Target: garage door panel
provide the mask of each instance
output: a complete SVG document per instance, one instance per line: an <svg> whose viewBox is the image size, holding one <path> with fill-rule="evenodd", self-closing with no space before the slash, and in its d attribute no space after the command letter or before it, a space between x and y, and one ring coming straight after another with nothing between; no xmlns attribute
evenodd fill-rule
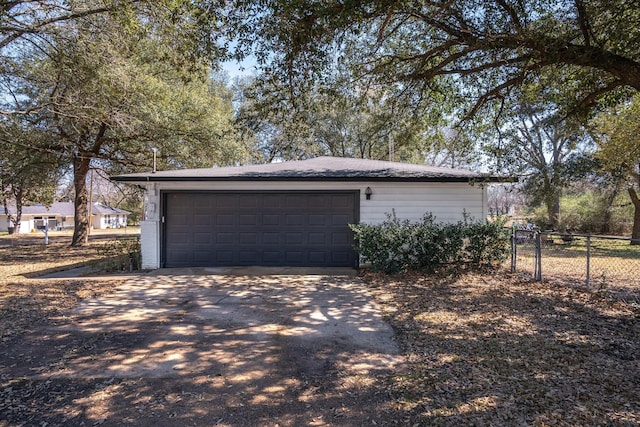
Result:
<svg viewBox="0 0 640 427"><path fill-rule="evenodd" d="M238 234L239 238L238 244L242 244L254 244L252 245L258 244L258 234L255 232L242 232Z"/></svg>
<svg viewBox="0 0 640 427"><path fill-rule="evenodd" d="M235 209L237 206L237 199L233 198L228 195L222 195L219 197L214 198L214 203L216 208L219 209Z"/></svg>
<svg viewBox="0 0 640 427"><path fill-rule="evenodd" d="M211 265L233 265L234 259L234 252L227 250L218 250L220 251L216 251L215 257L215 261L216 262ZM206 264L208 265L206 266L210 265L212 264Z"/></svg>
<svg viewBox="0 0 640 427"><path fill-rule="evenodd" d="M168 267L191 266L269 265L276 266L355 266L356 255L353 250L353 235L347 224L357 222L356 205L359 199L356 192L271 193L193 192L173 192L166 194L164 210L166 221L164 232L164 265Z"/></svg>
<svg viewBox="0 0 640 427"><path fill-rule="evenodd" d="M331 253L331 263L339 265L346 265L346 263L350 261L352 254L347 251L337 251Z"/></svg>
<svg viewBox="0 0 640 427"><path fill-rule="evenodd" d="M285 251L285 258L286 262L292 265L299 265L304 263L305 261L305 253L301 251Z"/></svg>
<svg viewBox="0 0 640 427"><path fill-rule="evenodd" d="M354 221L350 220L350 219L349 215L344 214L340 215L339 214L335 214L331 216L331 224L333 225L337 225L348 224Z"/></svg>
<svg viewBox="0 0 640 427"><path fill-rule="evenodd" d="M311 245L322 245L326 244L326 233L315 232L312 232L308 233L308 243Z"/></svg>
<svg viewBox="0 0 640 427"><path fill-rule="evenodd" d="M344 209L348 209L351 205L352 207L352 201L349 196L343 195L336 195L331 198L331 207L333 208Z"/></svg>
<svg viewBox="0 0 640 427"><path fill-rule="evenodd" d="M173 216L172 217L172 223L176 225L177 226L181 226L179 225L185 226L188 224L187 215L178 213Z"/></svg>
<svg viewBox="0 0 640 427"><path fill-rule="evenodd" d="M193 225L198 226L207 226L211 224L212 219L210 213L203 214L201 213L195 213L193 217L194 221L193 220Z"/></svg>
<svg viewBox="0 0 640 427"><path fill-rule="evenodd" d="M186 244L190 243L190 234L185 232L182 233L178 232L173 232L168 235L168 238L172 240L171 241L176 243L177 244Z"/></svg>
<svg viewBox="0 0 640 427"><path fill-rule="evenodd" d="M262 233L262 243L266 245L277 245L282 243L281 234L282 233L274 232L264 232L266 233Z"/></svg>
<svg viewBox="0 0 640 427"><path fill-rule="evenodd" d="M216 243L230 245L234 243L234 240L235 234L230 232L221 232L216 234Z"/></svg>
<svg viewBox="0 0 640 427"><path fill-rule="evenodd" d="M280 261L282 256L280 251L269 251L267 250L262 252L263 262L267 264L268 265L276 265Z"/></svg>
<svg viewBox="0 0 640 427"><path fill-rule="evenodd" d="M289 195L285 196L285 202L283 206L288 209L299 209L302 207L306 207L308 203L308 197L304 197L306 196L301 194L299 195Z"/></svg>
<svg viewBox="0 0 640 427"><path fill-rule="evenodd" d="M349 233L345 232L333 232L335 233L331 233L331 243L334 245L346 245L350 243L351 237Z"/></svg>
<svg viewBox="0 0 640 427"><path fill-rule="evenodd" d="M208 245L212 243L212 233L197 232L199 233L193 233L193 243L196 244L204 244Z"/></svg>
<svg viewBox="0 0 640 427"><path fill-rule="evenodd" d="M254 226L257 225L257 214L245 214L239 216L239 225L242 226L250 225Z"/></svg>
<svg viewBox="0 0 640 427"><path fill-rule="evenodd" d="M308 205L310 209L314 209L327 210L325 209L331 206L331 197L327 197L326 195L319 195L317 196L313 196L309 198Z"/></svg>
<svg viewBox="0 0 640 427"><path fill-rule="evenodd" d="M304 222L305 216L301 214L286 214L286 225L291 226L299 226L304 225L305 221Z"/></svg>
<svg viewBox="0 0 640 427"><path fill-rule="evenodd" d="M211 209L212 200L205 198L199 197L194 199L193 207L197 210L207 210Z"/></svg>
<svg viewBox="0 0 640 427"><path fill-rule="evenodd" d="M282 207L283 203L283 199L282 195L278 194L274 194L272 195L265 195L262 199L262 207L266 209L278 209Z"/></svg>
<svg viewBox="0 0 640 427"><path fill-rule="evenodd" d="M259 264L259 255L258 251L252 250L240 250L238 253L238 260L241 265L255 265Z"/></svg>
<svg viewBox="0 0 640 427"><path fill-rule="evenodd" d="M230 226L234 225L234 215L228 214L217 214L215 223L220 226Z"/></svg>
<svg viewBox="0 0 640 427"><path fill-rule="evenodd" d="M311 264L322 265L327 263L327 252L323 251L318 252L314 251L310 251L309 254L309 260Z"/></svg>
<svg viewBox="0 0 640 427"><path fill-rule="evenodd" d="M262 225L269 226L276 226L280 225L281 219L281 215L275 214L263 214L262 217Z"/></svg>
<svg viewBox="0 0 640 427"><path fill-rule="evenodd" d="M213 254L212 251L208 250L201 251L197 250L195 250L193 259L197 262L207 262L211 259Z"/></svg>
<svg viewBox="0 0 640 427"><path fill-rule="evenodd" d="M295 232L291 233L286 233L285 238L285 243L288 245L295 244L295 245L304 243L304 234L300 232Z"/></svg>
<svg viewBox="0 0 640 427"><path fill-rule="evenodd" d="M328 215L312 214L308 216L308 222L310 226L323 226L328 225Z"/></svg>
<svg viewBox="0 0 640 427"><path fill-rule="evenodd" d="M254 209L258 207L258 200L255 196L251 195L240 195L242 196L238 196L238 206L240 209L245 208L254 208Z"/></svg>

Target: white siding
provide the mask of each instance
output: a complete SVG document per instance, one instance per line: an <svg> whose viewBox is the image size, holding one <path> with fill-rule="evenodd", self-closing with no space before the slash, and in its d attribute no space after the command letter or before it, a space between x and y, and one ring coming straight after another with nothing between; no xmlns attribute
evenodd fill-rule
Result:
<svg viewBox="0 0 640 427"><path fill-rule="evenodd" d="M31 233L31 230L35 229L35 224L34 219L31 218L27 219L22 219L20 222L20 228L19 232L20 234L24 234Z"/></svg>
<svg viewBox="0 0 640 427"><path fill-rule="evenodd" d="M428 212L433 213L437 222L455 222L463 218L463 211L476 220L484 220L486 216L486 189L478 185L474 186L466 183L425 183L403 182L392 183L376 182L290 182L280 181L272 182L164 182L148 184L145 205L145 220L141 224L142 268L158 268L160 260L160 191L175 190L285 191L344 190L360 191L360 222L375 224L384 221L387 215L395 211L397 218L418 221ZM370 201L366 200L365 191L367 187L371 188L373 193Z"/></svg>
<svg viewBox="0 0 640 427"><path fill-rule="evenodd" d="M20 231L19 229L20 234L29 234L34 227L33 219L24 216L20 223ZM9 222L7 215L0 215L0 232L8 232L8 227L13 226L13 223Z"/></svg>
<svg viewBox="0 0 640 427"><path fill-rule="evenodd" d="M463 218L463 212L478 220L484 219L483 211L484 193L482 188L463 183L371 183L369 185L373 192L371 200L366 200L363 189L361 193L360 218L362 222L374 224L384 221L390 213L395 212L397 218L418 221L427 213L433 213L437 222L455 222Z"/></svg>
<svg viewBox="0 0 640 427"><path fill-rule="evenodd" d="M144 269L155 269L160 267L160 252L159 229L159 221L141 221L141 235L140 240L142 261L140 266Z"/></svg>

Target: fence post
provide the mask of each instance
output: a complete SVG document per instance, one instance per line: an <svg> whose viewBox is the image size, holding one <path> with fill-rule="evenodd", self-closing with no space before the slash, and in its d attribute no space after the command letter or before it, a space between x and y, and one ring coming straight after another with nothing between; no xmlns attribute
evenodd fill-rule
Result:
<svg viewBox="0 0 640 427"><path fill-rule="evenodd" d="M586 274L586 285L588 289L590 286L590 267L591 247L591 236L592 235L588 234L586 243L587 253Z"/></svg>
<svg viewBox="0 0 640 427"><path fill-rule="evenodd" d="M538 281L542 281L541 261L542 255L541 246L541 236L539 231L534 232L535 246L535 257L534 276L534 280Z"/></svg>
<svg viewBox="0 0 640 427"><path fill-rule="evenodd" d="M511 273L515 273L517 268L516 264L517 254L517 243L516 236L517 230L516 226L512 226L511 241Z"/></svg>

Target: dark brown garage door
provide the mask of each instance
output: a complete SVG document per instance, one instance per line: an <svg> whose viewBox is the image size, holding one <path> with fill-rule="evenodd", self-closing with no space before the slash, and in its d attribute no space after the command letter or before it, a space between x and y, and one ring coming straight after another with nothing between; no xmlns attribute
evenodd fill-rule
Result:
<svg viewBox="0 0 640 427"><path fill-rule="evenodd" d="M164 265L168 267L211 266L355 266L356 256L353 249L353 236L347 224L358 222L358 192L307 192L301 193L259 192L171 192L163 194L165 223L164 234Z"/></svg>

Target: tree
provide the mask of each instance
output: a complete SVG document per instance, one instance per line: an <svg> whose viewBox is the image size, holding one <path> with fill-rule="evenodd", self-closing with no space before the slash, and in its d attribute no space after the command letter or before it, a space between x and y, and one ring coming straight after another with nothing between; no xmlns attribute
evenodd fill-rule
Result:
<svg viewBox="0 0 640 427"><path fill-rule="evenodd" d="M472 117L489 104L502 101L522 86L544 74L551 73L573 92L567 112L589 110L606 98L615 100L640 90L640 32L640 9L636 1L616 0L571 1L559 0L515 1L505 0L405 1L374 0L354 2L319 2L304 0L294 2L237 0L234 17L240 24L241 54L253 45L259 58L273 58L263 67L294 88L301 87L313 77L320 77L347 52L360 52L356 77L372 76L384 83L402 82L406 88L421 93L429 93L444 85L457 88L459 96L467 101L460 110L461 116ZM261 34L259 40L247 35L249 31Z"/></svg>
<svg viewBox="0 0 640 427"><path fill-rule="evenodd" d="M12 60L5 75L5 93L11 94L9 110L23 112L47 131L49 138L35 148L64 156L72 167L75 192L75 226L72 245L84 244L88 235L87 202L87 176L93 161L98 160L138 167L149 166L152 148L159 148L161 165L179 167L227 164L238 159L243 153L229 134L232 111L231 101L222 84L216 84L209 79L206 62L194 61L190 67L176 67L177 59L167 47L167 42L151 28L139 31L107 15L94 15L89 18L75 19L49 36L48 45L23 51Z"/></svg>
<svg viewBox="0 0 640 427"><path fill-rule="evenodd" d="M599 149L597 156L602 163L605 170L609 171L612 175L626 178L628 194L634 207L634 216L632 234L632 244L640 244L640 198L638 194L640 186L640 124L638 120L640 116L640 96L636 95L632 101L602 113L593 121L598 133L598 141Z"/></svg>
<svg viewBox="0 0 640 427"><path fill-rule="evenodd" d="M376 159L390 159L455 167L465 165L471 158L474 144L461 129L451 129L445 117L452 106L441 96L437 102L424 102L420 99L408 99L400 87L375 85L350 80L347 70L350 64L346 63L336 67L320 81L310 84L307 90L297 93L294 100L289 98L288 88L268 76L261 76L239 85L242 101L236 120L246 129L252 131L265 160L271 161L275 158L296 159L319 155Z"/></svg>
<svg viewBox="0 0 640 427"><path fill-rule="evenodd" d="M45 204L53 202L53 198L56 186L62 173L62 165L58 156L53 153L37 151L31 148L46 136L43 132L24 129L24 122L19 118L4 118L0 127L0 144L3 148L0 152L0 195L4 211L13 226L13 233L19 233L23 206L30 203L41 203ZM10 214L10 206L15 207L15 215Z"/></svg>
<svg viewBox="0 0 640 427"><path fill-rule="evenodd" d="M91 3L87 2L76 7L70 1L46 0L37 1L3 1L0 5L0 49L8 46L22 37L42 34L52 27L65 21L73 20L83 17L110 12L115 12L123 6L122 2L111 1ZM132 4L137 2L131 1L126 3Z"/></svg>
<svg viewBox="0 0 640 427"><path fill-rule="evenodd" d="M591 140L582 126L574 120L558 118L557 108L550 102L534 105L522 99L518 110L504 114L505 120L500 129L499 136L495 141L485 144L485 150L493 157L500 172L506 172L523 178L523 185L521 189L526 195L532 205L544 204L547 214L547 228L558 229L560 222L560 198L562 191L575 178L576 168L572 166L580 154L590 147Z"/></svg>

